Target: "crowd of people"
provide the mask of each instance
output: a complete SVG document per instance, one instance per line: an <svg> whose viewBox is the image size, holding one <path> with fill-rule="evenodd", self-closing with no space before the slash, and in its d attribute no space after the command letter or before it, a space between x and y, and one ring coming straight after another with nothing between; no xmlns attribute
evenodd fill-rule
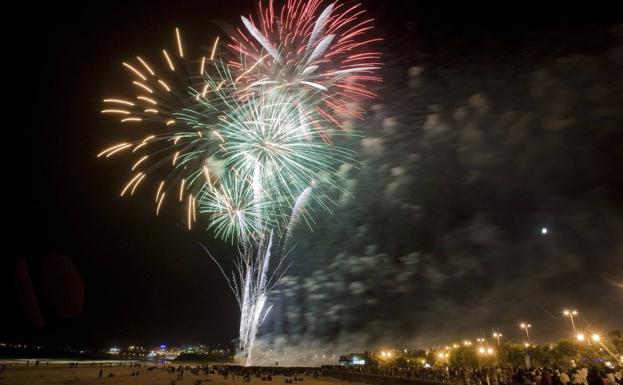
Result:
<svg viewBox="0 0 623 385"><path fill-rule="evenodd" d="M622 372L622 367L614 368L592 366L588 367L564 369L556 367L531 368L531 369L510 367L504 368L497 367L469 368L422 367L418 368L373 368L375 367L345 369L342 379L347 380L346 372L383 377L422 380L441 383L448 383L458 385L623 385Z"/></svg>
<svg viewBox="0 0 623 385"><path fill-rule="evenodd" d="M573 368L546 367L536 368L502 367L460 368L436 367L394 367L369 365L352 367L324 366L320 369L301 367L248 367L233 365L176 365L166 364L156 365L138 362L99 363L98 378L116 376L111 369L117 366L130 366L133 370L130 376L139 376L141 367L148 371L158 370L177 375L175 381L183 380L186 372L190 376L211 375L222 376L224 380L240 380L250 382L252 377L265 381L273 381L274 376L285 377L284 382L289 384L304 382L305 377L316 379L324 375L338 377L345 381L361 382L377 385L415 385L428 382L432 385L439 383L458 385L623 385L623 369L619 367L596 366ZM69 362L69 368L79 368L78 362ZM7 366L3 365L0 372L4 372ZM105 374L104 370L105 366L109 368ZM33 366L39 366L37 360ZM30 360L25 366L30 366ZM98 365L93 362L90 366Z"/></svg>
<svg viewBox="0 0 623 385"><path fill-rule="evenodd" d="M248 367L233 365L219 365L213 367L217 374L222 375L226 380L230 376L234 379L240 377L247 382L252 377L258 378L264 381L272 381L272 376L281 376L286 377L287 383L300 382L304 381L304 377L320 378L321 373L317 368L301 367L280 367L276 365L273 367Z"/></svg>
<svg viewBox="0 0 623 385"><path fill-rule="evenodd" d="M621 370L594 367L586 368L574 368L565 370L555 367L549 368L548 367L528 369L522 368L486 368L469 370L465 369L448 370L448 382L465 385L622 385Z"/></svg>
<svg viewBox="0 0 623 385"><path fill-rule="evenodd" d="M321 373L318 369L310 368L282 367L247 367L232 365L176 365L164 364L156 366L148 366L145 371L159 370L176 375L175 381L184 380L185 375L197 376L204 375L213 375L222 376L224 380L236 380L241 379L245 382L250 382L252 377L265 381L273 381L273 376L285 376L284 383L288 383L303 382L306 375L316 379L320 377ZM101 368L98 374L98 378L115 376L114 372L110 372L107 376ZM134 368L141 368L142 364L138 363L134 363L129 365ZM136 376L140 375L140 370L131 372L131 376ZM125 366L122 363L118 366Z"/></svg>

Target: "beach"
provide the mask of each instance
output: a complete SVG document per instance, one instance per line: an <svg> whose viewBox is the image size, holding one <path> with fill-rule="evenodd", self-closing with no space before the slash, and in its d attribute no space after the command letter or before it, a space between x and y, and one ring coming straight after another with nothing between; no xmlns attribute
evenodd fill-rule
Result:
<svg viewBox="0 0 623 385"><path fill-rule="evenodd" d="M200 379L201 384L224 385L257 385L284 384L287 377L281 376L273 376L271 381L263 381L261 377L251 377L250 382L246 382L239 376L226 378L217 374L206 374L201 370L197 376L188 371L184 371L183 379L178 379L179 372L169 372L162 370L160 366L155 366L150 363L142 363L140 368L133 367L128 364L110 363L80 363L78 367L70 368L68 364L51 363L47 366L44 362L35 367L32 361L28 367L22 363L5 364L6 368L0 376L0 385L59 385L98 384L121 385L146 385L197 384ZM321 377L315 380L311 376L303 376L302 384L325 385L340 383L341 381L327 377ZM102 378L97 377L102 369ZM107 377L113 372L115 377ZM131 376L138 371L139 375ZM195 368L194 364L188 365ZM155 369L148 370L151 366ZM301 382L293 382L298 385Z"/></svg>

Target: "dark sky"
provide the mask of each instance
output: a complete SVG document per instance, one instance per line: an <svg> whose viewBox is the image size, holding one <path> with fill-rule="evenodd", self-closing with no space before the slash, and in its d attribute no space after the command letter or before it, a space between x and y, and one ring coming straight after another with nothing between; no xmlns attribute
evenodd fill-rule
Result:
<svg viewBox="0 0 623 385"><path fill-rule="evenodd" d="M621 156L623 143L620 133L604 132L600 140L586 141L580 123L623 127L622 114L590 115L603 105L561 101L575 122L565 135L539 135L537 118L548 115L548 98L537 104L524 82L561 57L578 54L605 59L617 44L609 30L622 20L607 2L578 5L554 2L544 8L537 2L465 2L459 6L450 1L370 1L367 5L383 37L387 64L377 109L360 124L373 141L360 144L365 167L350 175L358 186L368 183L369 189L356 187L359 215L330 217L321 212L319 222L327 227L312 234L301 231L302 263L294 264L294 280L325 275L347 284L372 279L383 284L375 288L349 287L356 293L365 292L365 304L353 304L347 293L300 310L307 299L283 301L301 312L338 306L358 312L369 307L378 311L342 326L310 326L301 331L274 320L267 326L272 333L331 336L349 331L395 339L381 324L391 311L402 323L397 332L431 331L432 319L458 319L449 308L466 304L485 318L466 316L463 322L447 323L437 333L460 334L489 328L497 312L527 313L535 324L552 322L558 315L557 301L569 293L575 305L613 328L623 326L623 314L613 309L622 296L608 281L623 281ZM156 218L149 198L119 200L118 193L126 174L124 161L100 161L94 154L127 134L100 117L100 99L125 87L120 61L137 54L154 55L171 39L174 26L181 26L187 46L207 46L222 27L238 23L238 16L254 8L252 1L144 2L37 6L14 15L24 23L9 35L11 54L5 58L12 107L5 117L8 147L16 151L4 164L12 177L6 184L11 221L5 226L10 234L2 277L4 305L0 325L1 340L97 345L120 343L226 342L236 337L238 310L222 278L199 246L200 241L221 257L233 251L201 231L186 232L173 209ZM476 130L491 139L464 148L453 136L433 140L424 134L426 121L450 117L463 102L473 112L485 108L491 118ZM496 130L505 112L516 111L506 119L518 123L530 110L538 117L524 128L529 140L515 158L500 149ZM374 138L383 137L387 146L392 137L417 144L402 153L424 159L419 167L401 166L395 155L375 150ZM43 327L33 327L28 303L15 288L16 275L23 282L24 270L18 259L25 260L40 308ZM463 151L485 154L500 166L480 169L489 177L476 187L462 183L473 170L459 159ZM426 214L413 216L393 207L378 208L374 188L385 189L392 183L398 187L401 205L418 206ZM608 99L622 101L623 84L612 85L608 77L591 76L583 83L570 80L571 95L593 92L600 85L612 86ZM314 248L333 227L349 228L347 244ZM548 171L556 175L516 172L519 167L536 171L551 150L554 166ZM521 310L513 297L523 290L527 295L548 297ZM370 164L407 181L371 180ZM423 93L406 84L421 75L407 75L412 67L422 68ZM537 233L541 226L552 226L556 245L547 245ZM389 310L377 305L387 295L408 298ZM395 275L407 266L420 266L403 280L419 282L405 285ZM357 269L341 253L368 262L370 269ZM465 266L466 276L448 274L443 266ZM539 257L529 266L512 263L527 254ZM472 300L465 287L474 289L473 296L491 296L486 305ZM587 64L588 71L617 71L621 68ZM579 256L556 255L574 242ZM547 81L565 82L576 75L562 72ZM363 226L377 234L358 239L355 232ZM538 275L537 271L564 269L564 275ZM386 275L373 267L376 263L395 268ZM84 308L80 309L80 287L75 276L84 284ZM530 287L498 294L522 282ZM560 279L553 289L540 283ZM562 162L577 163L571 173ZM276 306L275 317L287 311ZM591 299L600 291L606 298Z"/></svg>

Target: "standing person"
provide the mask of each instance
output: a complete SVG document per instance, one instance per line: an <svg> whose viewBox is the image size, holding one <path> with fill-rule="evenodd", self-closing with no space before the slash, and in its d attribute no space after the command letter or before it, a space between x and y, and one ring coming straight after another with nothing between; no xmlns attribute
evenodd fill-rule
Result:
<svg viewBox="0 0 623 385"><path fill-rule="evenodd" d="M581 375L579 371L580 370L574 370L571 375L571 384L576 385L582 384Z"/></svg>
<svg viewBox="0 0 623 385"><path fill-rule="evenodd" d="M561 384L564 385L568 385L570 381L570 378L566 371L562 371L560 374L559 379Z"/></svg>
<svg viewBox="0 0 623 385"><path fill-rule="evenodd" d="M614 374L610 369L607 374L606 372L606 378L608 381L608 385L617 385L617 381L615 377L614 378Z"/></svg>
<svg viewBox="0 0 623 385"><path fill-rule="evenodd" d="M604 383L601 376L597 369L593 367L588 371L586 379L589 385L604 385Z"/></svg>
<svg viewBox="0 0 623 385"><path fill-rule="evenodd" d="M560 378L560 373L558 369L556 367L552 373L552 385L561 385Z"/></svg>
<svg viewBox="0 0 623 385"><path fill-rule="evenodd" d="M583 367L579 372L581 384L588 385L588 379L587 381L588 373L588 369L585 367Z"/></svg>
<svg viewBox="0 0 623 385"><path fill-rule="evenodd" d="M505 370L500 369L502 368L497 368L496 370L497 374L498 382L500 385L506 385L507 383L506 374Z"/></svg>
<svg viewBox="0 0 623 385"><path fill-rule="evenodd" d="M552 377L551 373L549 369L544 369L541 375L540 382L539 380L540 385L552 385Z"/></svg>
<svg viewBox="0 0 623 385"><path fill-rule="evenodd" d="M103 373L103 369L100 369L99 371L98 378L102 378Z"/></svg>
<svg viewBox="0 0 623 385"><path fill-rule="evenodd" d="M498 370L500 369L492 369L489 373L489 381L491 385L499 385Z"/></svg>

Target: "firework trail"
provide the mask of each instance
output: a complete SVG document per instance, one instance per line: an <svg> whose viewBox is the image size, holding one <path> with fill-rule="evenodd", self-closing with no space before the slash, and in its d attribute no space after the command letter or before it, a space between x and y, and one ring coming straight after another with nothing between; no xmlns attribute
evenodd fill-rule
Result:
<svg viewBox="0 0 623 385"><path fill-rule="evenodd" d="M287 254L282 254L274 268L270 269L273 238L272 232L267 238L259 242L256 248L241 251L234 260L234 268L231 276L227 274L217 259L213 257L204 246L205 251L217 265L227 282L237 301L241 314L238 345L239 351L244 354L245 365L250 366L252 362L252 353L258 330L272 309L272 305L268 305L268 295L288 269L286 262Z"/></svg>
<svg viewBox="0 0 623 385"><path fill-rule="evenodd" d="M292 213L290 219L288 223L286 234L284 238L284 246L287 242L292 236L295 226L300 222L304 212L304 208L307 203L312 192L312 187L310 186L306 188L296 200L294 205L292 209Z"/></svg>

